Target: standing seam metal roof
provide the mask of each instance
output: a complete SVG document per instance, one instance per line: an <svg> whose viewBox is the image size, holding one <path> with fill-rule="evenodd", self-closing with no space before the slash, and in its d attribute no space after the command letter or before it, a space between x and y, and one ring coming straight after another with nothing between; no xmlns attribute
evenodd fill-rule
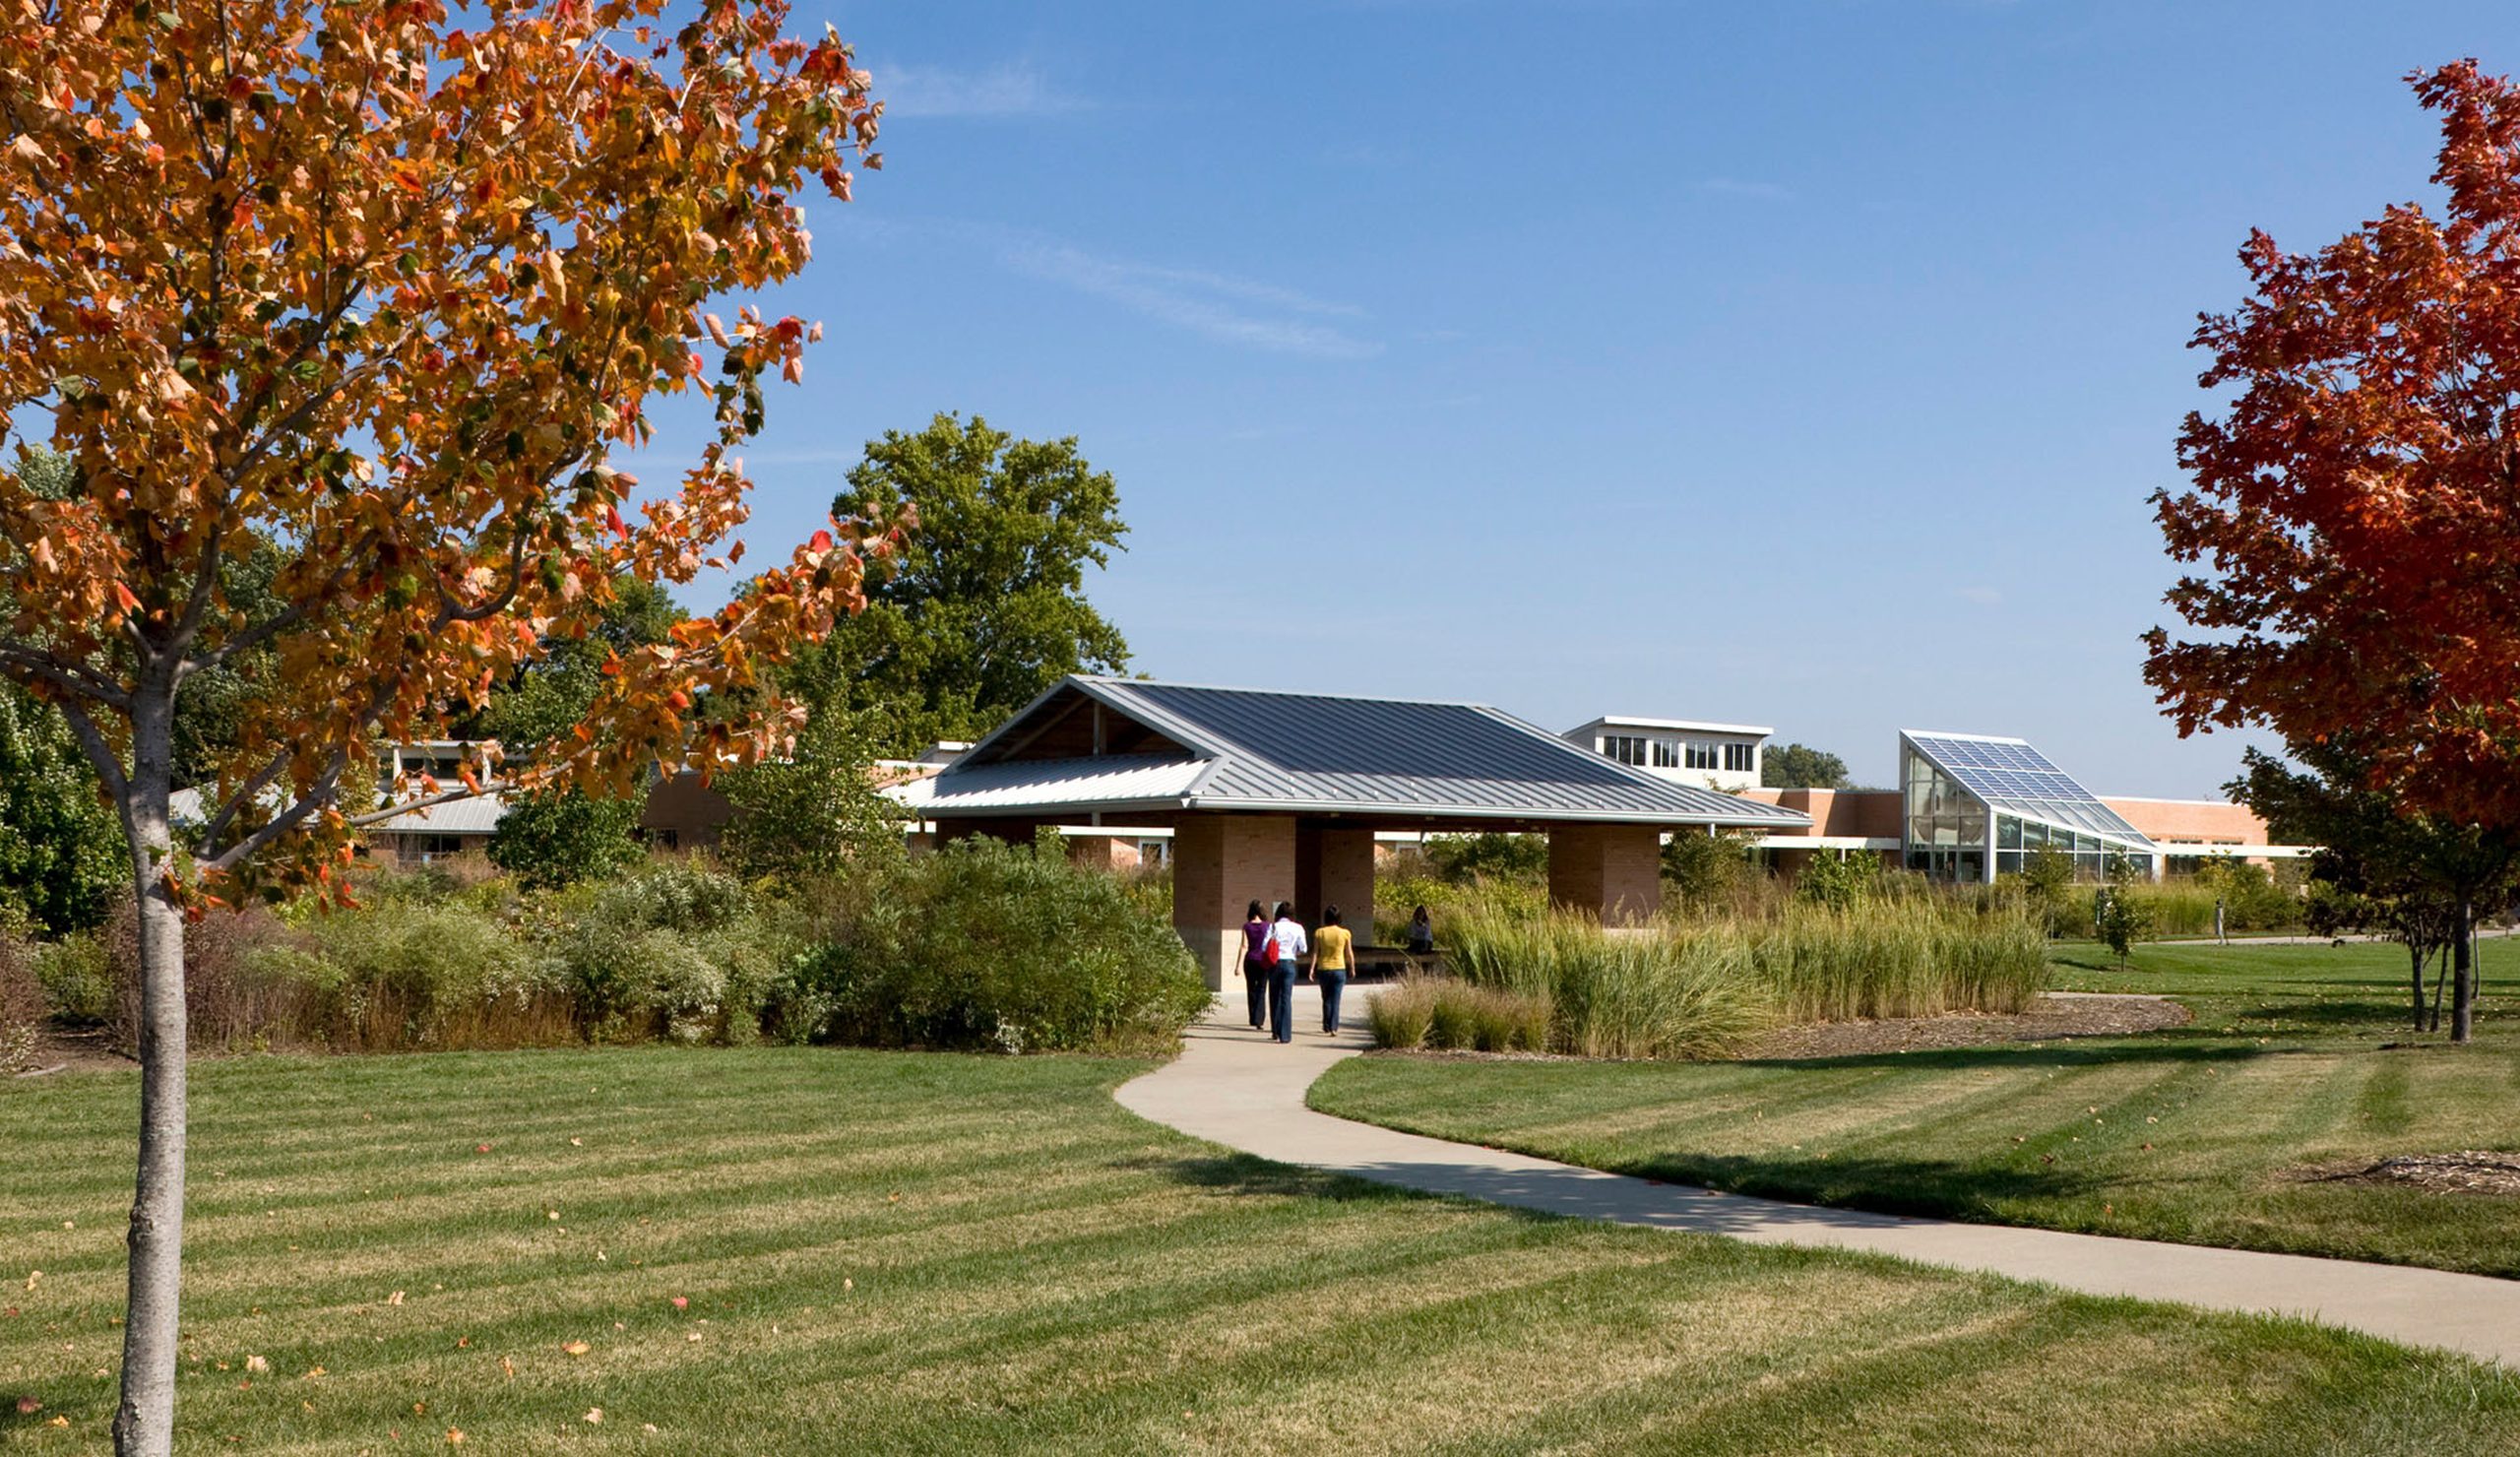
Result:
<svg viewBox="0 0 2520 1457"><path fill-rule="evenodd" d="M1664 780L1569 743L1555 734L1486 706L1192 686L1076 675L1051 688L937 778L922 813L946 817L1078 806L1355 812L1769 827L1807 826L1808 818L1793 810ZM1186 746L1184 757L1127 756L1126 767L1106 758L989 762L990 749L1013 736L1052 701L1073 690ZM1155 766L1202 767L1175 791Z"/></svg>

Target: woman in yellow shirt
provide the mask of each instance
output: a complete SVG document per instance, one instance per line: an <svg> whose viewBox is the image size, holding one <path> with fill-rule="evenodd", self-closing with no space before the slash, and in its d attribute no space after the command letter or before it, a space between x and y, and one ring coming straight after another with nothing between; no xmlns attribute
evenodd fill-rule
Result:
<svg viewBox="0 0 2520 1457"><path fill-rule="evenodd" d="M1354 968L1353 935L1342 923L1341 913L1335 905L1324 909L1321 922L1312 939L1312 966L1306 975L1319 983L1325 1035L1337 1035L1339 1028L1341 995Z"/></svg>

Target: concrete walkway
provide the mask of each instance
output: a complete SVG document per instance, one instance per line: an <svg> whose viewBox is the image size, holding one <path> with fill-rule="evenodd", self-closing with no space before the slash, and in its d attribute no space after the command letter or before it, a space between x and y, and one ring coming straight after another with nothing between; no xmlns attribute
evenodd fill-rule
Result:
<svg viewBox="0 0 2520 1457"><path fill-rule="evenodd" d="M2520 1282L2429 1270L1802 1206L1617 1175L1495 1150L1396 1132L1312 1111L1304 1106L1305 1091L1327 1068L1364 1048L1362 988L1351 988L1339 1037L1321 1034L1318 998L1298 984L1295 1044L1282 1046L1244 1025L1238 989L1188 1032L1182 1057L1116 1090L1117 1101L1136 1113L1200 1138L1278 1162L1348 1173L1432 1193L1459 1195L1549 1213L1774 1243L1856 1249L2044 1283L2085 1293L2171 1301L2233 1311L2301 1315L2412 1345L2440 1347L2520 1367Z"/></svg>

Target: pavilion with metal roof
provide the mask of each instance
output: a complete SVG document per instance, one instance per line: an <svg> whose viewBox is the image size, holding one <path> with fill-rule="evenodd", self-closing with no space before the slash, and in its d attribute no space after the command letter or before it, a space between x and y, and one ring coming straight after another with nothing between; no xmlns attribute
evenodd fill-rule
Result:
<svg viewBox="0 0 2520 1457"><path fill-rule="evenodd" d="M1291 900L1308 922L1327 905L1342 905L1369 938L1375 830L1540 832L1549 837L1551 899L1619 921L1641 919L1659 907L1662 834L1808 826L1797 811L1672 782L1575 745L1554 733L1483 705L1206 687L1081 675L1062 679L920 788L914 811L947 838L979 833L1028 842L1037 826L1082 823L1169 827L1173 832L1175 924L1220 988L1238 973L1237 936L1246 902Z"/></svg>

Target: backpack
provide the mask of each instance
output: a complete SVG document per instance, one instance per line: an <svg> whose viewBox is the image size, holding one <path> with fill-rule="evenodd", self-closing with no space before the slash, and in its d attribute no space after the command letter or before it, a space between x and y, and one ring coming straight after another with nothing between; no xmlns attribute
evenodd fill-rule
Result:
<svg viewBox="0 0 2520 1457"><path fill-rule="evenodd" d="M1274 968L1278 965L1281 958L1279 939L1275 934L1273 923L1266 936L1258 959L1264 967Z"/></svg>

